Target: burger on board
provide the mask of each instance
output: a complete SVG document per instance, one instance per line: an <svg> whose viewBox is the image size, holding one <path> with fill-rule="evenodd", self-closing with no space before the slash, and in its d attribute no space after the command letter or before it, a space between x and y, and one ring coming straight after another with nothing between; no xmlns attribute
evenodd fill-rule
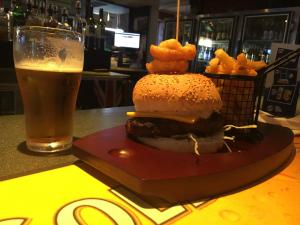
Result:
<svg viewBox="0 0 300 225"><path fill-rule="evenodd" d="M215 152L223 146L223 120L220 114L222 103L219 93L214 84L210 79L200 74L186 73L187 67L184 71L179 67L177 62L183 63L192 59L196 52L195 46L189 44L183 47L178 41L171 39L163 42L155 48L162 54L152 54L154 58L153 62L147 64L148 70L151 74L145 76L138 81L135 86L133 92L133 102L135 106L135 112L128 112L127 114L130 118L126 124L126 131L129 136L145 144L159 149L184 152L194 152L198 154L202 153Z"/></svg>

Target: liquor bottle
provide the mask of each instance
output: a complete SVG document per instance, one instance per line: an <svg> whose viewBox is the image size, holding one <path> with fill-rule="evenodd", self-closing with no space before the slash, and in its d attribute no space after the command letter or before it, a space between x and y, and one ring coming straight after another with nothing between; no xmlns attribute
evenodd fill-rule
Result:
<svg viewBox="0 0 300 225"><path fill-rule="evenodd" d="M218 40L222 40L223 28L223 23L219 23L219 27L218 25L219 29Z"/></svg>
<svg viewBox="0 0 300 225"><path fill-rule="evenodd" d="M25 13L22 4L20 0L13 0L12 3L12 27L21 26L25 25Z"/></svg>
<svg viewBox="0 0 300 225"><path fill-rule="evenodd" d="M26 21L31 14L32 12L32 7L31 0L27 0L26 3L26 14L25 12L26 16Z"/></svg>
<svg viewBox="0 0 300 225"><path fill-rule="evenodd" d="M229 23L227 23L225 27L225 33L224 40L230 40L231 32L231 24Z"/></svg>
<svg viewBox="0 0 300 225"><path fill-rule="evenodd" d="M209 48L208 46L206 56L207 57L207 61L211 60L212 56L212 48Z"/></svg>
<svg viewBox="0 0 300 225"><path fill-rule="evenodd" d="M71 27L68 22L68 12L66 8L63 8L62 12L61 23L59 27L63 29L71 30Z"/></svg>
<svg viewBox="0 0 300 225"><path fill-rule="evenodd" d="M53 5L53 17L52 15L53 19L55 19L59 24L61 21L61 19L59 17L59 10L57 5Z"/></svg>
<svg viewBox="0 0 300 225"><path fill-rule="evenodd" d="M204 61L208 61L208 47L204 47L206 48L203 48L203 59Z"/></svg>
<svg viewBox="0 0 300 225"><path fill-rule="evenodd" d="M215 30L214 29L211 33L210 38L213 40L217 39L216 38Z"/></svg>
<svg viewBox="0 0 300 225"><path fill-rule="evenodd" d="M43 20L39 17L38 12L38 2L39 1L35 0L33 2L33 4L29 4L32 6L27 5L27 7L28 11L27 9L28 13L30 8L31 10L29 11L31 12L27 14L26 25L31 26L42 26L43 24Z"/></svg>
<svg viewBox="0 0 300 225"><path fill-rule="evenodd" d="M263 31L262 40L267 40L268 38L268 34L269 36L268 31L268 24L269 23L265 22L265 20L263 20L262 23L263 24L265 25L261 27L263 27Z"/></svg>
<svg viewBox="0 0 300 225"><path fill-rule="evenodd" d="M75 18L73 22L73 30L79 33L83 33L83 27L84 23L82 18L81 15L81 1L79 0L77 0L75 4L75 9L76 13Z"/></svg>
<svg viewBox="0 0 300 225"><path fill-rule="evenodd" d="M202 46L200 46L198 54L198 60L201 61L204 59L204 47Z"/></svg>
<svg viewBox="0 0 300 225"><path fill-rule="evenodd" d="M99 11L99 20L97 22L97 33L96 31L97 39L97 48L103 50L104 50L105 34L105 28L106 24L104 20L104 15L103 8L100 8Z"/></svg>
<svg viewBox="0 0 300 225"><path fill-rule="evenodd" d="M58 21L54 18L53 17L53 9L52 4L49 4L48 9L47 8L48 15L44 23L44 26L49 27L54 27L54 28L58 27Z"/></svg>
<svg viewBox="0 0 300 225"><path fill-rule="evenodd" d="M86 48L89 49L96 49L96 32L97 26L95 22L95 20L93 14L93 8L94 7L90 6L88 11L87 13L86 24L87 22L86 30L86 34L85 38L86 42Z"/></svg>
<svg viewBox="0 0 300 225"><path fill-rule="evenodd" d="M273 40L274 36L275 25L273 21L271 21L270 24L270 29L268 35L268 40Z"/></svg>
<svg viewBox="0 0 300 225"><path fill-rule="evenodd" d="M46 18L45 11L46 13L46 1L44 0L40 0L38 6L39 4L38 14L37 16L38 18L41 22L42 26L44 25Z"/></svg>
<svg viewBox="0 0 300 225"><path fill-rule="evenodd" d="M280 40L279 39L280 24L281 23L277 20L276 22L275 20L274 31L273 40L276 41Z"/></svg>
<svg viewBox="0 0 300 225"><path fill-rule="evenodd" d="M216 25L216 40L221 40L221 24L217 24L219 25Z"/></svg>
<svg viewBox="0 0 300 225"><path fill-rule="evenodd" d="M223 27L223 29L221 34L221 38L222 40L226 40L226 36L227 36L226 32L227 34L226 25L224 22Z"/></svg>
<svg viewBox="0 0 300 225"><path fill-rule="evenodd" d="M6 41L10 39L9 34L9 19L8 15L5 11L5 9L1 7L0 10L0 41Z"/></svg>

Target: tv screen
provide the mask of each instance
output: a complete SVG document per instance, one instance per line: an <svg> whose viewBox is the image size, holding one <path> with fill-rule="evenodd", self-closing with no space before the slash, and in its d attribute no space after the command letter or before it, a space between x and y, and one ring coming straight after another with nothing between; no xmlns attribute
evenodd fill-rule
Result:
<svg viewBox="0 0 300 225"><path fill-rule="evenodd" d="M114 46L118 47L133 48L139 48L140 42L140 34L136 33L115 33L114 40Z"/></svg>

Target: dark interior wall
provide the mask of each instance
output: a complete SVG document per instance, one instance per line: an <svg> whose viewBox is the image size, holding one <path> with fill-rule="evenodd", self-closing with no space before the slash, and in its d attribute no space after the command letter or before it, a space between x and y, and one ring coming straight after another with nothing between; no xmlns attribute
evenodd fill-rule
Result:
<svg viewBox="0 0 300 225"><path fill-rule="evenodd" d="M193 14L219 13L234 11L253 10L257 9L272 8L291 7L300 6L300 1L298 0L249 0L245 1L241 0L213 0L215 1L209 0L190 0L191 10Z"/></svg>
<svg viewBox="0 0 300 225"><path fill-rule="evenodd" d="M147 26L139 28L139 30L135 30L134 27L135 20L139 18L148 17L149 19L150 13L150 7L148 6L144 6L146 7L130 8L129 17L129 32L141 32L143 33L147 32L147 29L149 21L147 19L147 24L144 24Z"/></svg>
<svg viewBox="0 0 300 225"><path fill-rule="evenodd" d="M149 30L150 10L151 10L150 6L143 6L145 7L130 8L129 15L129 32L138 33L140 33L141 37L139 53L138 52L138 57L141 58L141 65L145 65L148 51L148 46Z"/></svg>

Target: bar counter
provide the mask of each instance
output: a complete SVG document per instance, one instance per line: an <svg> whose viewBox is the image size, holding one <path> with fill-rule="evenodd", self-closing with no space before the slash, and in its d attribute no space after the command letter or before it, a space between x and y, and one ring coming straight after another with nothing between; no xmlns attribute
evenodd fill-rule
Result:
<svg viewBox="0 0 300 225"><path fill-rule="evenodd" d="M78 159L71 154L55 155L43 155L36 154L26 151L25 142L25 123L23 115L11 115L9 116L0 116L0 150L1 154L0 159L0 180L47 169L63 165L70 164L76 161ZM109 108L88 110L82 110L76 111L74 119L74 138L76 139L100 130L123 124L126 120L126 111L132 111L133 107L117 107L113 108Z"/></svg>
<svg viewBox="0 0 300 225"><path fill-rule="evenodd" d="M80 109L102 108L132 105L131 96L133 84L130 78L130 75L111 71L106 69L95 71L82 71L82 80L77 100L77 108ZM0 68L0 104L2 100L3 102L0 109L0 115L5 114L23 114L23 107L21 99L20 92L14 68Z"/></svg>
<svg viewBox="0 0 300 225"><path fill-rule="evenodd" d="M117 183L99 172L87 167L72 154L72 149L66 154L41 155L30 153L24 149L24 115L14 115L12 116L0 116L0 181L0 223L18 219L29 224L85 224L96 224L95 221L109 221L113 224L202 224L211 225L219 224L260 225L264 224L281 225L294 225L299 224L300 218L300 137L295 137L296 156L286 168L271 178L247 188L221 197L175 205L169 205L165 204L163 209L159 208L160 201L138 196L127 188ZM125 112L133 110L132 106L76 111L75 116L74 135L76 139L100 130L124 124L127 118ZM62 216L67 208L73 207L73 214L68 214L69 222ZM87 223L78 223L83 220Z"/></svg>

